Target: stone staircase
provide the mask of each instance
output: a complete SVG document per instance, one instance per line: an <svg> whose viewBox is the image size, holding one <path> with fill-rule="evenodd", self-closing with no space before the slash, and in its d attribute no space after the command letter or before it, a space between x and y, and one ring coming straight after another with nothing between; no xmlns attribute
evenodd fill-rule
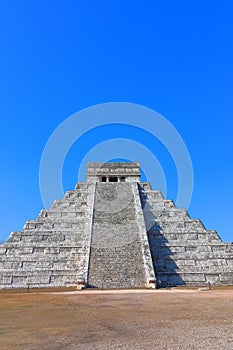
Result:
<svg viewBox="0 0 233 350"><path fill-rule="evenodd" d="M233 284L233 244L222 242L216 231L207 230L200 220L190 218L189 215L185 209L178 209L171 200L165 200L160 191L153 191L148 183L141 183L140 188L140 193L145 222L146 224L151 253L158 287L184 285L201 285L216 284L220 285L227 284Z"/></svg>
<svg viewBox="0 0 233 350"><path fill-rule="evenodd" d="M149 250L149 246L143 248L143 241L139 223L138 224L136 208L137 204L135 198L133 188L137 184L129 183L97 183L95 201L93 226L88 281L88 285L96 287L112 288L133 287L144 287L149 284L149 279L154 280L153 266L151 261L151 275L148 274L147 264L144 259L144 248ZM147 236L146 241L148 246Z"/></svg>

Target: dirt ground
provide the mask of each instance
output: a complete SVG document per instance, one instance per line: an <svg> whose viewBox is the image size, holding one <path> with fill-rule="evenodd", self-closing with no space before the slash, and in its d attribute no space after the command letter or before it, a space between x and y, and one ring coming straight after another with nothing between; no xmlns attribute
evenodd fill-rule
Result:
<svg viewBox="0 0 233 350"><path fill-rule="evenodd" d="M171 289L171 290L88 291L60 293L42 292L43 291L0 292L0 350L39 350L114 349L157 349L161 350L178 349L196 350L205 349L233 349L233 289L225 290L212 290L208 291Z"/></svg>

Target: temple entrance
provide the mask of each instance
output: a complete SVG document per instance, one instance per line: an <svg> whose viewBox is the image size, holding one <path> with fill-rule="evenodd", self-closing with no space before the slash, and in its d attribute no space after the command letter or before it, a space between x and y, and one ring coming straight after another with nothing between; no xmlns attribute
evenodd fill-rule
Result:
<svg viewBox="0 0 233 350"><path fill-rule="evenodd" d="M116 176L113 176L109 177L109 182L118 182L118 180Z"/></svg>

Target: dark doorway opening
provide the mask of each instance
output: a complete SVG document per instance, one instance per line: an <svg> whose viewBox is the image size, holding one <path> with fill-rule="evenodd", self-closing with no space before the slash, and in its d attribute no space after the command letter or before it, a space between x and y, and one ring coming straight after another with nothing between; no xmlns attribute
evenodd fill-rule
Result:
<svg viewBox="0 0 233 350"><path fill-rule="evenodd" d="M113 177L109 177L109 182L117 182L117 180L118 182L117 177L111 176Z"/></svg>

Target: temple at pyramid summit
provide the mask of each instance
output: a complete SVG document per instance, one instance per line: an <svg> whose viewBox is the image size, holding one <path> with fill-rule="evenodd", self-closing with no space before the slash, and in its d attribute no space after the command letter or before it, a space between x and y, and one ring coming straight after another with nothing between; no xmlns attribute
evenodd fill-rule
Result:
<svg viewBox="0 0 233 350"><path fill-rule="evenodd" d="M36 219L27 221L21 232L12 232L5 244L0 245L0 289L75 286L79 289L86 287L107 288L153 288L181 286L233 285L233 243L223 243L216 231L207 229L199 219L192 219L186 210L177 208L172 200L165 199L159 190L152 189L149 182L140 182L140 164L136 162L110 163L87 163L86 182L78 182L73 190L67 191L63 199L54 201L49 210L42 210Z"/></svg>

